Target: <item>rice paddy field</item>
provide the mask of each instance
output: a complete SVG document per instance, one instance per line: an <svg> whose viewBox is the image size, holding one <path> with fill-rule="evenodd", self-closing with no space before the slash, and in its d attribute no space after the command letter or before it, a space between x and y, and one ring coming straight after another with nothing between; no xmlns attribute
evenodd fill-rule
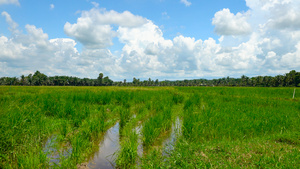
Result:
<svg viewBox="0 0 300 169"><path fill-rule="evenodd" d="M300 101L297 88L294 100L293 97L294 88L198 87L24 87L0 86L0 168L300 168Z"/></svg>

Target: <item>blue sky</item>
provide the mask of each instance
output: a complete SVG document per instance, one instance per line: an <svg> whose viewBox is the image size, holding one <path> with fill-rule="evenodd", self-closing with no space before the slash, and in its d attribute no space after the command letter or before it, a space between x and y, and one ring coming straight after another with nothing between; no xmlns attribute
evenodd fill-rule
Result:
<svg viewBox="0 0 300 169"><path fill-rule="evenodd" d="M136 15L142 16L153 21L157 25L163 28L164 37L168 39L172 39L179 34L186 36L193 37L197 39L206 39L210 37L217 38L219 37L213 31L214 26L210 23L216 11L218 11L224 8L229 8L234 13L248 10L248 8L245 1L239 0L231 0L227 1L221 0L215 0L209 1L199 0L191 1L192 5L186 6L178 0L105 0L99 1L77 0L75 4L73 0L44 0L40 1L34 0L22 0L24 1L19 1L20 5L1 5L0 10L8 12L12 16L13 20L19 24L19 28L25 30L25 24L32 24L44 30L49 36L49 38L66 37L63 28L65 23L68 22L74 23L80 15L80 11L89 10L95 6L91 2L95 2L99 4L99 8L104 8L108 10L114 10L118 12L129 11ZM5 25L0 28L0 33L8 36L11 34ZM6 25L4 16L1 19L1 24ZM55 6L52 10L50 6L52 4Z"/></svg>
<svg viewBox="0 0 300 169"><path fill-rule="evenodd" d="M238 77L244 74L248 76L282 74L294 69L299 71L300 65L300 6L298 0L210 0L106 0L97 1L87 0L41 0L0 0L0 76L17 76L26 75L38 70L50 76L57 75L63 75L95 78L101 72L115 80L138 78L143 79L171 79L220 78L225 76Z"/></svg>

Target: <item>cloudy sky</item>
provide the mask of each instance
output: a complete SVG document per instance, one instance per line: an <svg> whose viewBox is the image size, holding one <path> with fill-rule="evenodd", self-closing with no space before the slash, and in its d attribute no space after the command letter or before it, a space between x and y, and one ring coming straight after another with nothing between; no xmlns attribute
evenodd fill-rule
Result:
<svg viewBox="0 0 300 169"><path fill-rule="evenodd" d="M27 75L38 70L49 76L61 75L96 78L100 72L114 80L130 80L134 77L142 79L149 78L163 80L204 78L239 77L243 75L251 76L284 74L292 70L300 71L300 0L183 0L53 0L0 0L0 76L20 77L22 74Z"/></svg>

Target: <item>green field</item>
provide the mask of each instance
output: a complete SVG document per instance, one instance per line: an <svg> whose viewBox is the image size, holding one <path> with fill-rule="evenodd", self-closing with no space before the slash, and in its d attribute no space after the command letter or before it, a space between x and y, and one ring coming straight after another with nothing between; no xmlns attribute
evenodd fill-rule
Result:
<svg viewBox="0 0 300 169"><path fill-rule="evenodd" d="M118 149L112 154L114 168L300 168L300 101L298 88L294 99L292 99L294 88L266 88L224 87L20 87L0 86L0 168L74 168L86 166L94 157L96 152L101 152L102 143L106 136L108 130L117 128Z"/></svg>

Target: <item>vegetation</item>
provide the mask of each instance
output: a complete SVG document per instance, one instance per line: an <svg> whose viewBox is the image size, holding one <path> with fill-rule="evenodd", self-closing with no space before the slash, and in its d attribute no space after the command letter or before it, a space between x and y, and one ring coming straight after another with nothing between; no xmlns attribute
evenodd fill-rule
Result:
<svg viewBox="0 0 300 169"><path fill-rule="evenodd" d="M0 86L0 168L74 168L90 159L97 150L104 134L110 127L119 122L120 148L115 154L115 168L122 168L147 168L285 168L300 168L300 102L297 89L294 100L293 97L294 88L287 88L209 87L92 87L52 87L40 86L36 87L28 86ZM182 134L178 134L171 151L165 151L164 140L171 136L172 123L178 118L182 120Z"/></svg>
<svg viewBox="0 0 300 169"><path fill-rule="evenodd" d="M242 74L241 78L231 78L229 77L209 80L205 79L184 80L170 81L167 80L163 81L159 81L157 78L155 81L150 79L142 81L139 79L133 78L133 82L127 82L125 78L123 82L113 81L107 76L103 78L103 73L100 73L97 79L93 79L85 78L81 79L76 77L60 76L48 77L44 74L37 71L33 74L35 75L30 74L27 76L22 75L20 78L14 77L4 77L0 78L0 85L11 85L34 86L97 86L237 86L260 87L300 87L300 72L295 72L297 71L293 70L283 75L278 75L274 77L270 76L266 76L248 77Z"/></svg>
<svg viewBox="0 0 300 169"><path fill-rule="evenodd" d="M103 73L100 73L97 79L93 79L85 78L81 79L77 77L62 76L58 76L48 77L44 74L38 71L37 71L33 74L34 75L30 74L27 76L22 75L20 78L12 77L4 77L0 78L0 85L11 85L32 86L112 86L113 82L108 76L107 76L103 78Z"/></svg>
<svg viewBox="0 0 300 169"><path fill-rule="evenodd" d="M146 148L147 148L153 144L155 140L161 133L166 131L170 129L171 127L171 122L170 124L171 116L171 111L169 107L167 108L163 108L165 109L161 112L159 112L155 115L151 117L147 120L143 126L143 143Z"/></svg>

